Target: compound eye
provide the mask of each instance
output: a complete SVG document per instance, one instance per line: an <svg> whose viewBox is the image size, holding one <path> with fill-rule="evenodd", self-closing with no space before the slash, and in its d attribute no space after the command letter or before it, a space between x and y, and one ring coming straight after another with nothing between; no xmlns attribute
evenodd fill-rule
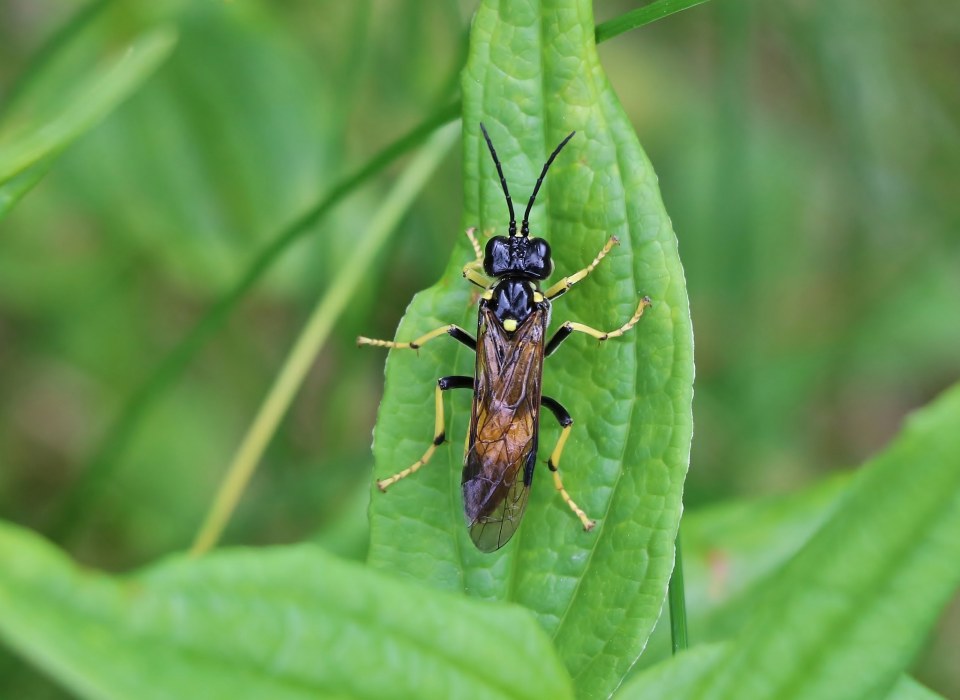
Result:
<svg viewBox="0 0 960 700"><path fill-rule="evenodd" d="M552 264L550 247L546 241L542 239L532 239L527 261L527 271L532 275L540 279L544 279L549 275L552 270Z"/></svg>
<svg viewBox="0 0 960 700"><path fill-rule="evenodd" d="M543 239L535 239L536 246L536 250L540 258L546 262L550 260L551 252L549 244Z"/></svg>
<svg viewBox="0 0 960 700"><path fill-rule="evenodd" d="M497 236L490 239L486 244L483 264L485 273L489 276L494 277L500 276L508 270L510 265L510 251L508 239L503 236Z"/></svg>

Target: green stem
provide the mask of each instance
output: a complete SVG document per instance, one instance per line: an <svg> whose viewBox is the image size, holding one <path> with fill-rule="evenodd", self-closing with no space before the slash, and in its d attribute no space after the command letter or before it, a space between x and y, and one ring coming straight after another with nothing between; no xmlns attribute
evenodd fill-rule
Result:
<svg viewBox="0 0 960 700"><path fill-rule="evenodd" d="M352 252L349 262L332 281L310 317L273 384L240 445L193 545L190 553L196 557L215 546L238 503L264 452L333 326L366 276L367 271L381 248L452 146L459 134L458 126L450 125L433 136L403 173L369 225L369 231Z"/></svg>
<svg viewBox="0 0 960 700"><path fill-rule="evenodd" d="M598 44L625 32L653 22L675 13L703 3L708 0L658 0L645 6L629 12L599 25L595 28L595 40Z"/></svg>
<svg viewBox="0 0 960 700"><path fill-rule="evenodd" d="M399 157L424 141L440 126L456 119L459 113L459 104L454 104L438 111L405 135L382 150L354 174L341 181L321 200L280 233L258 255L235 285L215 302L181 342L168 353L151 375L121 407L118 418L82 472L78 481L58 510L49 532L53 539L62 540L82 516L84 509L97 495L113 475L120 458L142 420L159 398L174 382L211 336L217 331L246 294L284 251L309 230L350 193Z"/></svg>
<svg viewBox="0 0 960 700"><path fill-rule="evenodd" d="M683 573L682 557L679 531L675 544L675 563L668 589L668 595L673 655L689 648L688 640L687 617Z"/></svg>

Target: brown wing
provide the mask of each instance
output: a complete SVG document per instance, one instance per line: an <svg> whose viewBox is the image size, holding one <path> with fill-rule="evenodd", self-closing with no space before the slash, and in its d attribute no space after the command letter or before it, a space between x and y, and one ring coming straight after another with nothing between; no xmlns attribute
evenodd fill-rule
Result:
<svg viewBox="0 0 960 700"><path fill-rule="evenodd" d="M542 369L549 306L537 307L513 335L504 331L491 312L481 306L479 317L475 389L468 444L462 476L464 506L472 540L481 551L490 552L502 547L517 530L526 505L537 451Z"/></svg>

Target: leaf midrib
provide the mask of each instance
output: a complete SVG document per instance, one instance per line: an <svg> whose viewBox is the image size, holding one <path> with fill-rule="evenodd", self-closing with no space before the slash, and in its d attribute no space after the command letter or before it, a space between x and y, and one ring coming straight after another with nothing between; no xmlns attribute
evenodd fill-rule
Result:
<svg viewBox="0 0 960 700"><path fill-rule="evenodd" d="M579 599L582 585L588 574L604 533L607 521L617 498L625 470L625 462L628 440L625 434L620 453L620 467L596 535L591 541L583 575L578 578L575 587L551 637L554 642L561 637L570 614ZM625 424L628 432L633 423L633 417L637 403L637 372L633 371L632 376L633 388L628 417ZM607 648L610 640L606 640L598 652L590 656L577 673L572 675L574 682L590 669L595 661ZM633 228L627 211L624 206L623 220L631 234L630 239L631 244L625 254L630 254L634 282L636 280L633 247ZM593 63L598 60L594 49L592 60L587 49L587 59L590 63L590 84L594 96L599 95L600 90L593 72ZM603 119L606 132L611 133L609 118L600 99L596 99L597 113ZM626 189L622 174L621 149L616 149L617 165L617 176ZM626 341L632 344L637 367L639 369L639 345L634 335ZM539 22L541 37L543 32L543 21Z"/></svg>

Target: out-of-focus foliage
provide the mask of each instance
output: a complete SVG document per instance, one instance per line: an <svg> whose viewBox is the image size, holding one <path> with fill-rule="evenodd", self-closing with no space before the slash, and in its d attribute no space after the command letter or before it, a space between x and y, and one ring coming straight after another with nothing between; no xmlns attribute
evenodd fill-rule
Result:
<svg viewBox="0 0 960 700"><path fill-rule="evenodd" d="M724 0L619 37L600 48L600 58L654 165L680 241L697 334L696 435L686 498L688 510L734 497L787 492L868 456L891 438L908 410L923 404L960 375L959 275L960 101L955 78L960 59L960 9L948 3L841 0L778 4ZM472 2L208 2L160 5L111 1L60 51L36 53L78 7L58 0L9 0L0 6L0 115L56 104L61 89L154 21L174 22L180 35L176 51L136 94L68 149L0 224L0 517L47 533L125 400L271 236L319 198L334 181L455 95ZM349 263L351 247L396 171L390 170L350 198L283 259L143 421L108 481L61 539L85 563L122 570L187 546L227 461L307 312L335 270ZM460 167L451 161L424 192L343 318L271 447L226 539L256 545L313 538L345 556L364 557L371 428L382 385L382 355L354 349L355 335L391 336L410 296L437 279L460 232ZM948 697L960 694L955 650L960 644L960 607L953 604L916 668L916 676ZM65 697L17 659L0 656L0 696ZM598 20L617 16L635 3L597 2Z"/></svg>
<svg viewBox="0 0 960 700"><path fill-rule="evenodd" d="M89 79L74 87L58 101L54 114L5 115L3 126L5 132L0 138L0 219L43 176L56 155L82 134L94 126L146 80L171 52L176 42L176 34L168 29L156 29L145 33L114 57L109 65L94 72Z"/></svg>
<svg viewBox="0 0 960 700"><path fill-rule="evenodd" d="M694 687L683 693L654 692L646 686L649 678L659 678L662 671L654 668L636 678L633 697L678 697L716 700L747 697L765 700L832 698L836 700L882 697L891 690L928 633L929 627L960 583L960 538L960 434L954 429L960 420L960 388L959 384L913 415L894 444L860 470L842 497L826 506L826 521L781 569L755 587L749 607L740 611L737 628L718 662L704 671ZM688 683L681 656L678 676ZM776 550L777 538L772 536L769 549Z"/></svg>

